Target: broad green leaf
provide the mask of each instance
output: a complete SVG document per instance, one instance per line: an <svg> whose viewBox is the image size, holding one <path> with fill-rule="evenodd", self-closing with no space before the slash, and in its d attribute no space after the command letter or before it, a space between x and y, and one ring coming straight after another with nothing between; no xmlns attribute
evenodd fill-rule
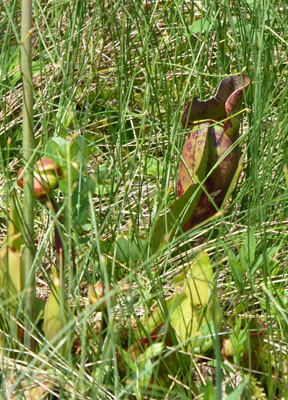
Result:
<svg viewBox="0 0 288 400"><path fill-rule="evenodd" d="M13 85L14 86L16 86L22 78L21 70L19 65L19 57L17 57L18 53L17 46L12 46L16 51L9 62L9 74L8 72L9 79ZM44 67L43 62L42 60L38 60L32 63L32 76L38 72ZM1 73L1 68L0 70L0 75Z"/></svg>
<svg viewBox="0 0 288 400"><path fill-rule="evenodd" d="M134 262L138 261L142 259L142 250L146 245L146 240L140 238L137 242L133 239L129 239L121 235L119 235L117 239L116 243L109 241L101 241L100 245L102 250L107 253L108 252L118 261L124 263L130 262Z"/></svg>
<svg viewBox="0 0 288 400"><path fill-rule="evenodd" d="M143 322L144 334L146 336L150 334L163 323L169 322L170 316L173 312L187 297L184 293L177 293L177 294L167 299L163 308L159 306L154 310L152 314L147 320ZM139 332L138 334L141 338L143 336L143 332Z"/></svg>
<svg viewBox="0 0 288 400"><path fill-rule="evenodd" d="M230 258L229 257L228 261L234 280L238 286L242 287L244 282L243 281L243 277L246 271L243 268L241 264Z"/></svg>
<svg viewBox="0 0 288 400"><path fill-rule="evenodd" d="M203 278L203 273L204 275L205 273L204 278L206 277L209 281L212 279L213 273L213 269L210 262L209 256L206 252L202 252L204 253L199 254L196 258L192 260L190 265L181 273L175 277L174 278L173 280L175 285L179 286L184 284L186 279L193 276L199 279Z"/></svg>
<svg viewBox="0 0 288 400"><path fill-rule="evenodd" d="M99 167L92 175L91 173L89 177L87 177L87 182L89 183L90 189L91 192L98 196L102 196L112 192L116 190L113 188L117 186L117 182L109 176L109 173L108 166L105 164L102 165L99 165Z"/></svg>
<svg viewBox="0 0 288 400"><path fill-rule="evenodd" d="M58 124L62 127L66 128L73 124L74 120L74 115L72 109L68 109L59 107L58 110L58 111L55 117L56 121L58 121Z"/></svg>
<svg viewBox="0 0 288 400"><path fill-rule="evenodd" d="M143 323L147 333L151 333L154 329L164 323L170 322L176 333L180 343L190 343L189 346L192 351L197 347L204 350L211 348L212 344L211 333L214 329L214 323L213 319L217 318L217 325L221 326L221 312L217 297L215 295L213 277L213 273L208 254L203 253L195 259L188 268L175 278L174 282L176 286L183 286L183 292L176 293L166 301L163 308L157 307L147 321Z"/></svg>
<svg viewBox="0 0 288 400"><path fill-rule="evenodd" d="M10 201L9 221L7 235L5 241L8 245L8 247L14 250L21 250L21 246L25 243L24 242L22 234L22 226L20 220L21 217L19 208L17 204L17 200L16 196L11 196Z"/></svg>
<svg viewBox="0 0 288 400"><path fill-rule="evenodd" d="M203 388L203 396L204 394L203 400L215 400L215 388L213 384L209 378L207 378L205 382L205 386Z"/></svg>
<svg viewBox="0 0 288 400"><path fill-rule="evenodd" d="M78 136L72 139L67 140L61 137L55 137L49 140L45 148L45 156L53 159L58 164L62 167L64 167L67 165L68 159L72 162L78 163L80 164L85 156L89 154L84 138L82 136ZM68 150L69 152L69 158L68 155Z"/></svg>
<svg viewBox="0 0 288 400"><path fill-rule="evenodd" d="M147 158L146 169L146 173L149 175L156 176L156 177L158 176L159 162L160 161L153 157L149 157Z"/></svg>
<svg viewBox="0 0 288 400"><path fill-rule="evenodd" d="M206 339L202 340L201 337L205 336L204 329L208 327L210 331L214 330L213 323L213 318L217 317L217 325L221 326L221 312L217 297L215 295L213 277L213 271L208 254L204 252L195 259L188 268L174 279L175 284L179 286L183 283L183 290L187 297L187 302L183 301L178 309L171 317L171 323L180 337L184 342L189 339L195 339L199 331L199 340L195 342L192 346L204 346L208 347L212 345L212 340L208 344ZM206 333L207 336L207 328Z"/></svg>
<svg viewBox="0 0 288 400"><path fill-rule="evenodd" d="M59 352L63 355L63 357L67 356L70 350L71 340L71 332L67 330L67 326L72 318L69 312L69 308L62 283L61 283L56 267L54 267L53 272L53 286L49 295L47 302L45 306L44 315L44 323L43 327L46 340L50 342L54 347L58 347Z"/></svg>
<svg viewBox="0 0 288 400"><path fill-rule="evenodd" d="M75 138L69 146L70 146L70 157L71 161L81 164L83 161L83 159L86 163L86 158L88 157L89 153L85 140L81 135L80 135Z"/></svg>
<svg viewBox="0 0 288 400"><path fill-rule="evenodd" d="M139 367L139 364L138 366L135 378L133 379L137 380L137 383L140 390L147 387L149 384L151 380L153 372L153 365L151 360L150 359L146 359L144 363L142 362Z"/></svg>
<svg viewBox="0 0 288 400"><path fill-rule="evenodd" d="M206 354L213 346L215 334L215 326L214 321L211 321L201 326L201 336L198 336L198 341L197 345L198 347L197 352L195 348L195 352L199 354Z"/></svg>
<svg viewBox="0 0 288 400"><path fill-rule="evenodd" d="M91 186L90 182L90 178L88 176L89 182L83 177L80 177L78 183L77 187L74 191L72 195L72 199L73 219L73 224L79 229L84 229L82 225L85 225L90 214L87 210L89 209L89 202L88 193ZM91 230L91 224L89 224L89 230Z"/></svg>
<svg viewBox="0 0 288 400"><path fill-rule="evenodd" d="M158 306L153 312L151 316L143 323L144 330L146 336L162 324L170 323L175 331L180 343L187 344L191 351L194 351L196 347L201 350L206 351L210 349L212 344L211 332L214 332L214 321L219 328L221 324L221 311L215 291L213 279L213 271L208 254L204 252L195 259L188 268L174 279L174 283L176 287L183 286L183 292L177 291L173 296L166 300L162 307Z"/></svg>
<svg viewBox="0 0 288 400"><path fill-rule="evenodd" d="M186 298L178 306L173 312L171 316L171 324L180 340L180 343L184 343L185 346L187 343L191 339L195 339L197 333L200 327L200 325L202 310L194 307L193 306L190 299L186 295Z"/></svg>
<svg viewBox="0 0 288 400"><path fill-rule="evenodd" d="M208 32L210 31L212 27L212 23L208 20L204 18L203 19L199 19L192 24L193 25L189 27L191 34L197 34L201 32Z"/></svg>
<svg viewBox="0 0 288 400"><path fill-rule="evenodd" d="M48 156L54 160L58 165L62 166L66 164L67 156L67 142L64 138L58 137L56 137L50 140L49 140L46 146L45 150L46 156Z"/></svg>
<svg viewBox="0 0 288 400"><path fill-rule="evenodd" d="M22 234L22 228L20 220L21 217L19 209L17 205L17 200L16 196L11 196L10 201L9 222L6 236L2 244L2 247L0 251L0 289L8 283L9 291L9 295L20 294L24 287L24 280L22 248L24 242ZM8 270L9 275L6 274Z"/></svg>
<svg viewBox="0 0 288 400"><path fill-rule="evenodd" d="M214 300L212 296L211 296L206 306L200 307L194 306L189 297L188 297L183 301L178 306L173 312L171 316L171 324L175 331L179 339L179 342L189 347L192 352L196 351L200 353L202 351L208 351L212 346L212 341L211 334L214 330L213 313L213 306L217 307L216 311L217 325L220 326L221 322L221 316L220 309L217 298Z"/></svg>
<svg viewBox="0 0 288 400"><path fill-rule="evenodd" d="M121 236L117 238L116 247L116 259L122 262L133 261L137 261L141 260L141 249L139 249L139 245L134 241L126 238L122 236ZM145 241L140 239L140 243L141 242L145 243Z"/></svg>
<svg viewBox="0 0 288 400"><path fill-rule="evenodd" d="M190 299L194 307L200 308L207 303L211 291L210 286L212 285L213 271L211 266L209 257L207 253L204 253L194 261L192 265L187 274L187 278L184 283L183 288L184 292Z"/></svg>
<svg viewBox="0 0 288 400"><path fill-rule="evenodd" d="M246 386L246 382L243 382L232 392L227 395L226 400L238 400L240 399L243 392Z"/></svg>
<svg viewBox="0 0 288 400"><path fill-rule="evenodd" d="M137 361L139 364L144 362L144 364L147 360L148 359L158 356L163 350L165 346L166 345L162 342L158 342L160 343L154 343L149 346L137 359Z"/></svg>
<svg viewBox="0 0 288 400"><path fill-rule="evenodd" d="M132 371L136 372L136 366L131 358L131 354L130 356L129 352L125 351L122 346L120 346L116 345L117 349L119 353L119 354L124 361L129 367Z"/></svg>
<svg viewBox="0 0 288 400"><path fill-rule="evenodd" d="M77 136L73 139L67 140L61 137L55 137L49 140L46 146L45 151L45 156L49 156L53 160L59 165L61 166L63 176L59 183L59 186L61 190L65 195L69 193L71 189L68 187L68 183L72 185L78 180L80 167L83 161L83 157L87 157L89 152L82 136Z"/></svg>

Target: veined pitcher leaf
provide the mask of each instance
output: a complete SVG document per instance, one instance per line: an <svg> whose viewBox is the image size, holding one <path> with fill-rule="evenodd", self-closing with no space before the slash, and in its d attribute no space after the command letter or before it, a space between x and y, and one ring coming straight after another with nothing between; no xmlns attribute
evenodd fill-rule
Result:
<svg viewBox="0 0 288 400"><path fill-rule="evenodd" d="M184 146L182 153L182 158L179 165L178 178L178 197L182 196L184 192L188 189L191 184L196 184L203 181L205 177L207 167L208 155L208 133L210 121L195 126L192 132L188 133Z"/></svg>
<svg viewBox="0 0 288 400"><path fill-rule="evenodd" d="M237 141L239 134L239 130L241 114L241 106L244 96L244 91L250 84L249 78L244 73L225 77L219 84L216 94L209 99L201 102L197 97L190 101L185 108L181 121L184 128L191 128L192 132L188 134L184 147L182 156L184 164L180 163L178 178L178 196L181 196L187 186L187 182L196 181L198 177L201 183L204 178L199 176L200 170L197 172L198 163L201 168L205 165L205 174L208 176L204 183L205 188L197 205L187 222L183 227L183 231L185 232L213 216L221 207L237 169L240 156L239 146ZM196 131L199 135L201 140L192 138ZM188 155L188 150L192 150L192 154ZM188 168L184 168L185 163Z"/></svg>

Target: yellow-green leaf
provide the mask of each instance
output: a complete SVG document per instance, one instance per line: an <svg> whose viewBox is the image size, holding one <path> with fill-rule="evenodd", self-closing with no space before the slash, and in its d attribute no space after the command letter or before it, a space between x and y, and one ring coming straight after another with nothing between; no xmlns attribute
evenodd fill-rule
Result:
<svg viewBox="0 0 288 400"><path fill-rule="evenodd" d="M7 234L2 246L4 247L4 244L8 245L9 248L19 250L20 252L21 247L24 243L22 235L22 227L20 219L21 218L20 213L19 207L18 207L16 202L17 202L16 196L11 196L10 201L9 221L8 225Z"/></svg>
<svg viewBox="0 0 288 400"><path fill-rule="evenodd" d="M54 267L53 274L53 287L47 301L44 312L44 334L46 339L55 347L60 345L58 349L61 354L65 357L68 353L68 346L71 342L70 332L64 328L70 329L67 326L70 320L68 312L68 304L65 295L63 286L60 281L56 267Z"/></svg>
<svg viewBox="0 0 288 400"><path fill-rule="evenodd" d="M173 312L171 316L171 323L179 339L180 343L186 344L187 340L194 339L199 329L201 321L201 309L194 308L190 300L187 296L178 306Z"/></svg>
<svg viewBox="0 0 288 400"><path fill-rule="evenodd" d="M212 280L213 276L213 271L208 254L203 252L198 258L196 258L187 272L187 277L184 283L183 288L184 292L190 299L194 307L201 307L207 303L210 291L213 284Z"/></svg>

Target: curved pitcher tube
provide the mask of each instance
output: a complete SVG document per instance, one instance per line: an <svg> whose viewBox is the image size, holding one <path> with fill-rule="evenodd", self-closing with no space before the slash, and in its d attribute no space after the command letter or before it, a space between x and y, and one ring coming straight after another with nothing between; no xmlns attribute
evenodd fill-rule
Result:
<svg viewBox="0 0 288 400"><path fill-rule="evenodd" d="M181 121L183 127L189 130L183 149L178 175L178 197L182 196L190 185L199 185L199 182L204 181L205 190L201 193L197 207L182 229L186 231L197 225L213 215L221 205L237 169L240 156L239 146L233 146L239 134L243 93L250 83L249 79L244 73L224 78L219 84L216 95L205 101L201 101L196 97L186 105ZM220 163L217 161L226 154ZM209 196L204 192L208 192Z"/></svg>

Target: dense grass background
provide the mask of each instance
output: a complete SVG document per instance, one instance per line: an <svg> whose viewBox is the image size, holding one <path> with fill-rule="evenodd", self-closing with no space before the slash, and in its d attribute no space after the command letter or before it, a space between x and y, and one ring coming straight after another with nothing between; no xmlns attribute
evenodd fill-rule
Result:
<svg viewBox="0 0 288 400"><path fill-rule="evenodd" d="M288 298L287 275L287 212L288 208L287 147L287 81L288 13L286 2L273 0L213 1L36 1L34 2L33 59L35 158L54 155L66 172L58 198L62 208L63 222L61 226L67 260L67 290L75 315L77 334L73 356L65 360L48 348L43 337L39 336L39 351L28 360L23 357L24 347L16 354L4 352L1 361L2 378L1 394L7 398L24 398L24 391L35 382L47 387L56 397L76 399L114 398L221 399L221 388L231 395L239 383L246 382L243 398L268 399L285 398L287 391L287 306ZM128 348L134 341L133 330L141 325L141 317L148 314L153 301L161 302L172 293L171 279L202 248L208 252L215 268L219 300L223 314L223 332L235 329L227 321L233 310L244 318L259 316L265 324L265 343L261 352L261 371L253 375L251 361L248 368L239 363L220 365L219 342L215 341L214 351L196 365L193 356L185 355L174 340L170 352L177 355L176 370L171 369L170 390L160 386L157 380L161 358L153 360L154 385L147 391L142 377L125 364L119 367L118 348ZM144 239L150 240L152 228L158 213L175 198L179 158L186 135L180 124L181 114L187 101L196 94L202 100L213 95L222 77L242 71L250 77L251 85L245 97L240 144L243 156L243 166L238 183L223 214L190 232L157 255L151 255ZM5 235L9 197L16 184L15 178L22 161L21 151L22 141L21 131L22 89L19 65L20 1L0 2L0 196L1 242ZM52 229L56 217L38 202L35 206L35 233L37 240L37 297L47 299L53 262ZM108 301L109 320L104 347L99 344L99 315L87 304L87 286L100 280L110 283L117 298L117 308ZM236 261L241 265L243 275L237 276ZM72 267L72 248L76 257L76 271Z"/></svg>

